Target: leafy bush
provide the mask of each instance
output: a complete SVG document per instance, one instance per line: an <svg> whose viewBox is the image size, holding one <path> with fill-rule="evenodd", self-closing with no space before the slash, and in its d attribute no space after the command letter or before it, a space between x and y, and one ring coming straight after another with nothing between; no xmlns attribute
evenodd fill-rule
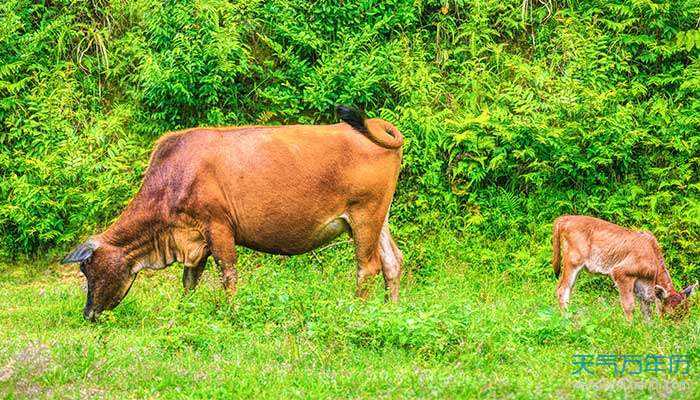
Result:
<svg viewBox="0 0 700 400"><path fill-rule="evenodd" d="M700 38L697 25L700 5L693 0L552 2L482 0L477 2L424 0L352 1L195 1L159 2L152 0L83 2L68 0L40 3L24 0L8 0L0 8L0 258L35 256L66 248L81 237L109 223L136 190L153 140L168 130L198 125L335 122L334 104L351 103L395 123L407 136L403 170L393 212L401 224L428 227L438 220L447 227L492 239L533 234L546 246L549 221L561 213L587 213L656 232L666 251L669 265L683 275L700 276L697 239L700 232L699 169L700 157Z"/></svg>

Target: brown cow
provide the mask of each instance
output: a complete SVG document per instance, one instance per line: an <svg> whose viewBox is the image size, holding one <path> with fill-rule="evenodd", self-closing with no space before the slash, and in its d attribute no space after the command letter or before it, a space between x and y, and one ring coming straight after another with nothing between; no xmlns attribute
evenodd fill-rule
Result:
<svg viewBox="0 0 700 400"><path fill-rule="evenodd" d="M398 177L402 155L403 136L392 124L380 119L364 119L356 110L338 107L343 123L332 125L257 126L218 128L196 128L164 135L156 145L139 191L118 219L104 232L91 238L65 257L62 263L79 263L88 283L88 294L83 316L92 320L103 310L114 308L125 297L140 269L162 269L177 261L184 264L183 283L186 291L196 286L208 258L212 254L221 272L224 287L232 294L236 291L236 244L268 253L289 255L305 253L324 245L346 231L354 238L357 263L357 295L365 298L367 279L383 271L388 299L398 301L402 255L391 236L388 226L388 214Z"/></svg>
<svg viewBox="0 0 700 400"><path fill-rule="evenodd" d="M608 275L612 278L620 293L622 307L627 319L631 321L634 308L634 294L640 299L640 307L645 317L649 319L651 302L656 302L658 311L661 315L670 314L678 307L687 312L687 299L697 287L697 283L687 287L680 292L676 292L664 262L663 255L656 239L650 232L638 232L629 230L603 220L586 216L563 216L555 220L553 230L553 254L552 265L557 276L561 275L556 292L562 309L567 309L570 293L577 275L584 266L589 272Z"/></svg>

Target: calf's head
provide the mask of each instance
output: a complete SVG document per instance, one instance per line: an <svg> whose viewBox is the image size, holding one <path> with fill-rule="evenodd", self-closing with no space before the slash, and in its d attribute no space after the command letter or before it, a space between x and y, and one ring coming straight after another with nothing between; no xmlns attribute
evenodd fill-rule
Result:
<svg viewBox="0 0 700 400"><path fill-rule="evenodd" d="M79 263L81 271L87 279L87 299L83 314L86 319L94 321L102 311L112 309L118 305L128 292L136 276L126 264L123 250L119 247L101 243L99 238L93 238L78 246L62 260L62 264Z"/></svg>
<svg viewBox="0 0 700 400"><path fill-rule="evenodd" d="M686 287L682 291L678 292L674 290L669 291L662 287L656 284L655 291L656 296L659 301L661 315L679 319L688 314L688 305L689 307L688 297L695 291L698 286L698 283Z"/></svg>

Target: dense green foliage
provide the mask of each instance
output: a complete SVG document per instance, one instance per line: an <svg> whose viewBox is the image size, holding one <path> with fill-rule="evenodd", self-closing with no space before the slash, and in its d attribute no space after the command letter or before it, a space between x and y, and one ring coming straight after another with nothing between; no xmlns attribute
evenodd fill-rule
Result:
<svg viewBox="0 0 700 400"><path fill-rule="evenodd" d="M209 399L253 398L458 399L490 398L497 399L696 399L700 397L700 309L697 302L689 318L680 323L655 319L643 324L637 312L635 324L626 324L614 289L603 292L595 280L583 274L573 296L571 314L562 316L553 302L553 279L527 279L526 270L498 271L497 255L480 252L484 244L467 237L458 240L448 231L412 246L402 243L408 258L419 259L435 272L426 277L408 273L403 279L402 303L385 305L379 278L367 303L353 296L352 247L347 243L320 253L318 261L311 255L287 258L244 252L240 264L242 284L234 300L227 300L214 267L207 270L195 293L183 297L180 287L181 267L141 274L125 301L98 324L83 321L81 311L86 295L79 287L85 281L75 267L0 266L0 398ZM575 376L574 354L689 354L691 365L689 375L647 372L637 375L612 376L610 367L594 367L591 375ZM504 242L492 245L498 253L506 251Z"/></svg>
<svg viewBox="0 0 700 400"><path fill-rule="evenodd" d="M407 137L404 166L394 213L399 221L433 225L438 215L448 228L498 237L546 231L553 218L565 212L597 215L625 225L650 229L659 236L673 270L698 277L700 218L700 96L700 4L697 0L548 2L484 0L476 2L395 0L381 1L168 1L52 1L8 0L0 9L0 256L40 255L53 248L63 249L112 220L137 188L154 138L169 130L199 125L335 122L334 104L353 104L395 123Z"/></svg>

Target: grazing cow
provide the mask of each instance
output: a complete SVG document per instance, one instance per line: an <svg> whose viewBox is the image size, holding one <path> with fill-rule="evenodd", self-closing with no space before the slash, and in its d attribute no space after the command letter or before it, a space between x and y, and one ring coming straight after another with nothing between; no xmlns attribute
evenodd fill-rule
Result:
<svg viewBox="0 0 700 400"><path fill-rule="evenodd" d="M400 168L403 137L396 127L382 119L366 119L354 109L338 107L342 123L331 125L258 126L218 128L196 128L167 134L157 142L139 191L117 220L103 233L93 236L66 256L62 263L78 263L89 284L84 316L92 321L101 311L115 308L126 295L140 270L164 268L177 261L184 264L183 283L186 291L196 286L208 258L212 255L221 272L224 287L232 294L236 291L236 245L274 254L292 255L305 253L324 245L346 231L353 236L357 263L357 295L365 298L367 279L383 271L388 300L398 301L400 275L403 258L389 231L388 215Z"/></svg>
<svg viewBox="0 0 700 400"><path fill-rule="evenodd" d="M656 302L658 312L662 315L672 314L680 306L679 311L687 311L687 299L697 287L697 283L687 287L680 292L676 292L664 262L663 256L657 241L651 232L638 232L629 230L603 220L586 216L562 216L554 221L552 242L553 246L552 265L556 274L560 278L556 292L562 309L567 309L570 293L578 273L585 266L589 272L608 275L612 278L620 293L622 307L627 319L631 321L634 308L634 294L640 299L640 307L645 317L649 319L651 302Z"/></svg>

